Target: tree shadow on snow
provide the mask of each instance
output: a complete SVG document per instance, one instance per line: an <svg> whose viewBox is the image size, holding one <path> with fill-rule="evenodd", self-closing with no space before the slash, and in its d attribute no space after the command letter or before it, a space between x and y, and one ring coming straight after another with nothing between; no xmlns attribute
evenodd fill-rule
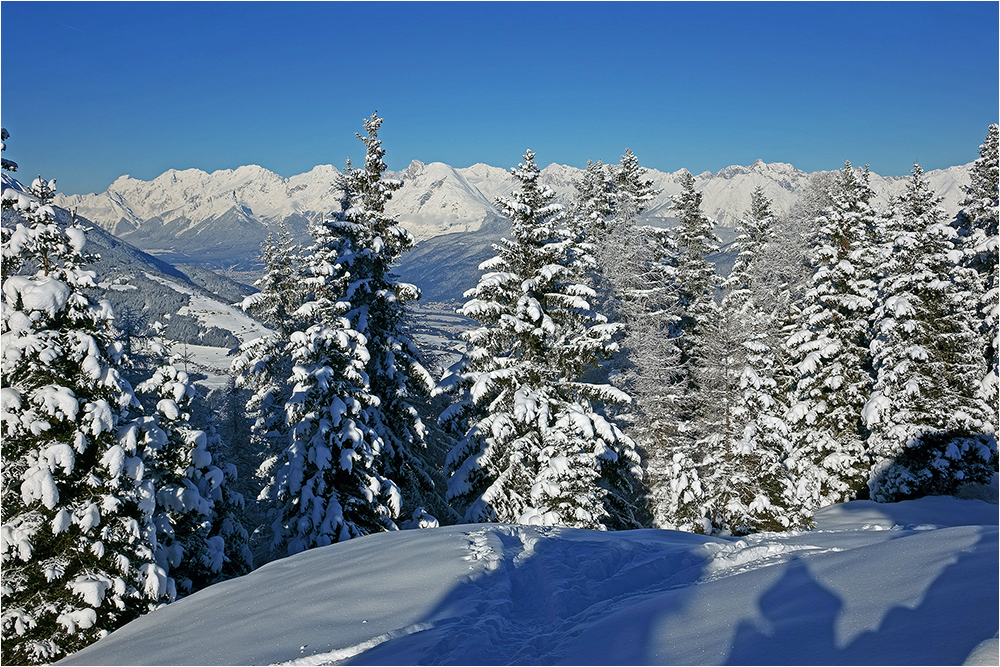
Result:
<svg viewBox="0 0 1000 667"><path fill-rule="evenodd" d="M958 552L926 588L916 607L898 606L888 609L875 630L862 631L846 642L837 638L842 614L851 613L842 597L821 582L810 557L795 558L779 566L780 575L758 599L759 613L746 613L729 641L713 629L690 626L694 619L727 600L697 597L708 563L704 536L660 531L630 541L627 531L609 540L576 534L548 540L533 529L494 525L470 529L470 542L485 534L502 548L480 551L493 565L454 587L421 621L405 632L346 660L344 664L566 664L589 665L684 664L692 662L692 648L702 641L704 664L843 664L961 664L980 641L995 634L999 621L996 599L998 584L995 528L962 529L965 540L976 530L975 543ZM892 586L892 577L906 577L896 564L881 560L872 567L886 567L885 586ZM844 571L833 568L830 574L843 580ZM880 573L867 572L869 581ZM684 647L671 643L678 637ZM899 531L902 538L914 531Z"/></svg>
<svg viewBox="0 0 1000 667"><path fill-rule="evenodd" d="M493 526L487 530L503 542L502 557L493 570L487 570L454 588L423 621L433 627L392 639L349 660L346 664L647 664L653 623L666 615L681 613L687 602L691 585L703 575L707 557L699 548L705 537L677 532L664 541L664 533L656 530L659 540L629 541L627 532L616 534L618 540L539 539L526 550L520 536L533 534L513 526ZM657 614L643 613L633 605L655 594Z"/></svg>
<svg viewBox="0 0 1000 667"><path fill-rule="evenodd" d="M916 608L895 606L884 616L877 630L861 632L842 648L835 639L838 617L844 610L844 602L837 594L820 584L804 559L794 559L785 564L782 576L758 600L761 613L770 629L761 629L759 622L742 621L737 628L726 665L768 665L961 664L981 640L993 636L1000 621L996 598L998 583L996 558L989 558L990 547L979 549L988 542L996 542L996 531L980 529L977 544L965 550L933 580Z"/></svg>

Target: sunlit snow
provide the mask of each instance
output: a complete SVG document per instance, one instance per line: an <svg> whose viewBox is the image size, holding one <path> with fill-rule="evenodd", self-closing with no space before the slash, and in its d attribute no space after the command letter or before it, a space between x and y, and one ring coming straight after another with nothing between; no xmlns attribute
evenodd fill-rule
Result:
<svg viewBox="0 0 1000 667"><path fill-rule="evenodd" d="M560 528L481 524L384 533L316 549L274 562L242 578L218 584L143 617L60 664L766 664L961 664L972 657L981 664L997 664L998 593L998 517L995 480L990 502L936 496L894 504L858 501L820 509L815 530L725 538L656 530L601 532Z"/></svg>

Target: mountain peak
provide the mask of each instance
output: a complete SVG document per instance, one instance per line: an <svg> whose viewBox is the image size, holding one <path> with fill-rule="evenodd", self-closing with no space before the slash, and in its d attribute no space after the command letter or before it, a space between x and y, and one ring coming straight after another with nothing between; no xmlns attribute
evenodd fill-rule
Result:
<svg viewBox="0 0 1000 667"><path fill-rule="evenodd" d="M207 257L204 239L215 233L241 236L220 241L216 252L231 254L236 262L255 256L269 229L283 220L299 239L305 240L307 221L337 208L341 194L337 183L340 172L331 165L317 165L308 172L285 178L258 165L245 165L233 170L219 170L210 174L197 169L170 170L147 182L126 175L117 179L104 194L68 197L57 195L55 205L77 207L80 214L131 242L152 250L166 249L189 256L189 262ZM518 187L508 170L481 163L457 169L441 162L411 161L404 171L391 175L407 184L392 198L388 211L420 241L447 233L475 231L498 214L493 204L497 196L507 196ZM787 213L798 196L809 186L810 175L786 163L767 163L757 158L749 166L731 165L713 175L710 170L697 175L696 188L702 193L704 214L730 227L749 206L752 190L761 186L779 214ZM662 191L645 212L646 219L668 219L673 216L668 207L671 196L680 192L682 178L691 172L682 168L672 174L650 169L648 175ZM967 166L928 172L931 184L945 199L945 207L954 215L962 196L961 184L967 181ZM542 170L542 181L554 190L561 203L569 203L576 194L574 183L580 179L583 169L552 162ZM893 180L872 174L873 185L884 199L904 188L906 180ZM238 247L252 249L240 257Z"/></svg>

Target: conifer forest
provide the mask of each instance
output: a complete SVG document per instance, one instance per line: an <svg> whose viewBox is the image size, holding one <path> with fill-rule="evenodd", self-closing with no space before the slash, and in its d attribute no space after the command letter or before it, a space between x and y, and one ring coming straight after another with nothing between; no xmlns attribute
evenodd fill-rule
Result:
<svg viewBox="0 0 1000 667"><path fill-rule="evenodd" d="M434 368L412 334L412 310L422 293L393 272L416 241L386 207L405 183L387 174L380 116L372 113L359 132L364 164L345 163L324 214L309 220L306 244L281 225L260 248L262 270L251 294L231 298L269 333L241 343L219 328L207 344L232 347L230 386L208 399L173 341L198 323L180 316L137 327L95 289L107 278L88 238L89 222L55 206L56 181L21 176L5 145L2 237L2 663L44 664L69 656L148 612L295 554L378 533L463 524L504 524L611 531L655 529L728 537L811 530L819 509L855 500L891 503L958 492L965 484L989 484L997 472L998 368L998 125L990 125L972 160L958 216L948 215L920 165L915 163L901 194L879 204L867 167L845 162L840 170L817 173L790 211L778 211L760 187L739 219L728 273L711 260L722 244L690 173L672 201L673 226L650 226L642 216L658 190L630 149L617 162L589 161L567 202L544 183L534 151L511 157L514 188L492 203L509 228L464 294L462 352L448 369ZM119 304L142 300L120 285Z"/></svg>

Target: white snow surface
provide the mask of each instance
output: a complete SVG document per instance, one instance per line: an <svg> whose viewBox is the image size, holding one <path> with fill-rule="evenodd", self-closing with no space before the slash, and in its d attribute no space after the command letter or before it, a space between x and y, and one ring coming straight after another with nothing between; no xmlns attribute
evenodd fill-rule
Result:
<svg viewBox="0 0 1000 667"><path fill-rule="evenodd" d="M255 664L323 665L330 664L911 664L997 664L998 596L998 505L949 497L929 497L895 504L856 501L821 509L815 530L724 538L661 530L613 532L495 524L464 525L378 534L313 550L268 564L242 578L220 583L142 617L59 664Z"/></svg>

